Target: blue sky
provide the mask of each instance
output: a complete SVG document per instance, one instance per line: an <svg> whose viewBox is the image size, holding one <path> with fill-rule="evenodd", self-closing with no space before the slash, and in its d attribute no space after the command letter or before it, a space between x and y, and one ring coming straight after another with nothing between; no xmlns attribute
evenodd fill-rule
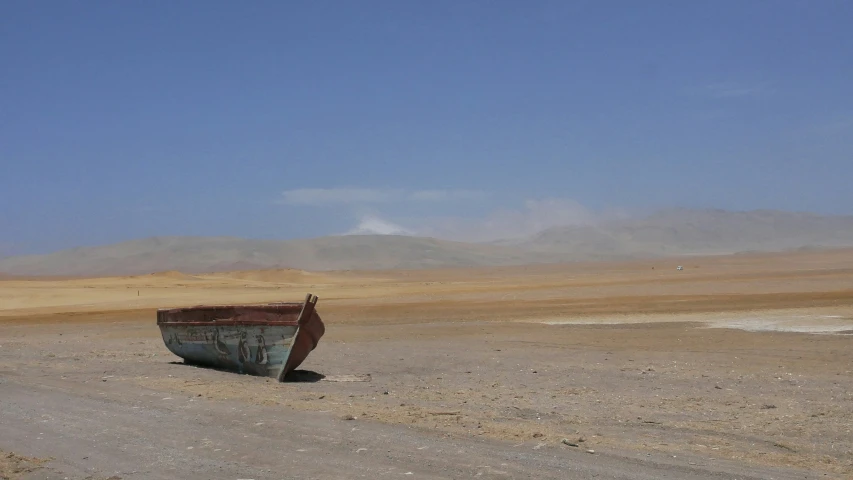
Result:
<svg viewBox="0 0 853 480"><path fill-rule="evenodd" d="M37 252L158 235L229 235L260 238L297 238L361 230L400 231L463 239L498 237L625 212L675 206L747 210L761 208L853 215L853 1L684 1L336 1L28 2L15 0L0 5L0 255Z"/></svg>

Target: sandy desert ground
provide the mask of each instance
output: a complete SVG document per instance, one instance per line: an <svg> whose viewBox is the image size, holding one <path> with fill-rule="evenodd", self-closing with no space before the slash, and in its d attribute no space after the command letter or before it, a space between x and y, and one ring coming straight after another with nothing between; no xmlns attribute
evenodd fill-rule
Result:
<svg viewBox="0 0 853 480"><path fill-rule="evenodd" d="M191 275L173 272L122 278L31 279L0 278L0 478L471 478L852 478L853 467L853 249L774 254L498 268L314 273L287 270ZM155 323L155 308L210 303L300 301L309 290L320 297L318 308L328 331L296 376L286 383L183 365L164 345Z"/></svg>

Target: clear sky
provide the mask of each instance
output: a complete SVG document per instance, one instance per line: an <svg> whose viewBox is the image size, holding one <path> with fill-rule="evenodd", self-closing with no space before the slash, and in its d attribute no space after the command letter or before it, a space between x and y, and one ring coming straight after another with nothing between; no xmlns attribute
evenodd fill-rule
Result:
<svg viewBox="0 0 853 480"><path fill-rule="evenodd" d="M5 1L0 9L0 255L45 251L157 235L228 235L261 238L296 238L363 230L414 232L458 238L500 236L617 212L677 206L746 210L764 208L853 215L853 2L844 0L634 1L282 1Z"/></svg>

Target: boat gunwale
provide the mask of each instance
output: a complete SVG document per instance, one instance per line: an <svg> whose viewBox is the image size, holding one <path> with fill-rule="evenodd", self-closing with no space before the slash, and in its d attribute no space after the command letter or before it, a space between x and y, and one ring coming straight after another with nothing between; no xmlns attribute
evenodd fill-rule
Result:
<svg viewBox="0 0 853 480"><path fill-rule="evenodd" d="M251 304L223 304L199 305L180 307L174 307L158 308L157 312L173 313L191 311L226 309L244 309L262 311L266 312L273 311L302 308L303 303L289 302L287 303Z"/></svg>
<svg viewBox="0 0 853 480"><path fill-rule="evenodd" d="M226 320L216 320L196 322L188 321L158 321L156 325L163 326L300 326L295 320L245 320Z"/></svg>

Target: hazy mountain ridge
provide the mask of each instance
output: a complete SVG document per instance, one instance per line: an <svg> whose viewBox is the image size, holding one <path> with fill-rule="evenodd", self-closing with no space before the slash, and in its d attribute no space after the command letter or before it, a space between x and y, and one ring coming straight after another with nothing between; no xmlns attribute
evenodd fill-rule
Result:
<svg viewBox="0 0 853 480"><path fill-rule="evenodd" d="M19 275L126 275L168 270L196 273L216 271L276 268L292 268L310 270L417 268L444 266L506 265L540 261L552 261L555 255L531 253L511 248L454 242L428 238L385 235L354 235L283 241L242 239L227 237L155 237L101 246L76 248L43 255L32 255L0 259L0 272Z"/></svg>
<svg viewBox="0 0 853 480"><path fill-rule="evenodd" d="M614 221L593 225L549 228L525 240L482 243L468 243L399 235L353 235L282 241L245 239L232 237L154 237L101 246L75 248L48 254L0 258L0 272L9 275L127 275L169 270L197 273L216 271L279 268L314 270L377 269L502 265L583 260L623 259L652 256L730 253L746 251L774 251L813 247L853 246L853 216L833 216L773 211L734 212L728 211L673 209L659 212L643 218Z"/></svg>
<svg viewBox="0 0 853 480"><path fill-rule="evenodd" d="M775 251L809 247L836 247L853 245L853 216L824 216L806 213L770 211L733 212L720 210L699 210L673 209L659 212L644 218L626 220L593 226L559 227L546 230L515 246L538 252L562 252L567 251L596 253L619 252L654 255L736 253L742 251Z"/></svg>

